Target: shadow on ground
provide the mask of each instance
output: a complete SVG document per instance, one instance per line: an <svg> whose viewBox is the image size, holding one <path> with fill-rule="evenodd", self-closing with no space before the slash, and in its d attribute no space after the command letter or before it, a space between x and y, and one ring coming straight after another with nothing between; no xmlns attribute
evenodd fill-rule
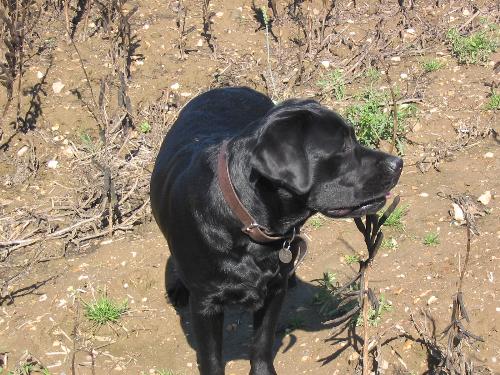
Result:
<svg viewBox="0 0 500 375"><path fill-rule="evenodd" d="M294 333L295 329L311 332L317 332L332 328L323 324L321 317L312 303L314 296L320 291L320 287L296 277L296 285L289 289L283 307L278 325L274 349L274 357L279 352L284 353L297 344L298 340ZM234 307L225 309L224 325L223 356L225 362L243 359L249 359L249 353L252 340L252 314L244 309ZM189 307L176 309L182 328L190 346L195 350L196 344L190 325ZM168 258L165 275L165 288L175 273L172 258Z"/></svg>

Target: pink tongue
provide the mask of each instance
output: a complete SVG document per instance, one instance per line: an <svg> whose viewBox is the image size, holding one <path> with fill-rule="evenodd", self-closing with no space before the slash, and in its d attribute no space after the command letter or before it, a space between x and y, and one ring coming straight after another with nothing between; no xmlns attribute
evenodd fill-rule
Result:
<svg viewBox="0 0 500 375"><path fill-rule="evenodd" d="M391 192L387 192L385 196L385 198L389 198L392 194Z"/></svg>

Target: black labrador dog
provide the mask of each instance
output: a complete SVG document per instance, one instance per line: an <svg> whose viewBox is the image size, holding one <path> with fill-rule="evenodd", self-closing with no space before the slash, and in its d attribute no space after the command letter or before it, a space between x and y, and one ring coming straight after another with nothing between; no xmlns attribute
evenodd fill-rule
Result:
<svg viewBox="0 0 500 375"><path fill-rule="evenodd" d="M211 90L195 98L181 111L177 120L165 138L157 159L151 179L151 203L153 214L168 243L179 278L168 290L170 298L180 300L188 294L194 334L196 339L199 370L202 375L224 375L222 356L223 312L226 305L239 304L253 311L253 343L250 355L251 375L275 375L272 350L277 321L288 284L290 265L280 260L284 245L310 216L319 212L331 218L358 217L376 212L384 206L388 192L396 185L404 165L400 158L364 147L357 142L353 129L338 115L312 100L289 100L276 105L266 96L248 88L237 87ZM243 230L241 219L235 212L222 189L220 171L221 151L232 187L241 204L256 222ZM268 240L249 235L256 226Z"/></svg>

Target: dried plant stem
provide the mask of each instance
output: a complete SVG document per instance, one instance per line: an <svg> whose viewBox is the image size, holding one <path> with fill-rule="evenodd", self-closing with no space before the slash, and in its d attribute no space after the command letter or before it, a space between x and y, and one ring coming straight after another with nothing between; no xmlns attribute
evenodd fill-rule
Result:
<svg viewBox="0 0 500 375"><path fill-rule="evenodd" d="M271 82L272 86L272 98L276 100L276 88L273 74L271 65L270 56L269 34L269 29L268 22L265 22L266 29L266 41L267 59L268 69Z"/></svg>
<svg viewBox="0 0 500 375"><path fill-rule="evenodd" d="M393 85L392 79L390 78L389 71L389 66L387 65L385 72L386 79L388 84L391 95L392 101L393 122L393 126L392 141L390 149L390 153L393 153L396 146L397 137L397 133L399 128L398 109L398 104L394 90Z"/></svg>
<svg viewBox="0 0 500 375"><path fill-rule="evenodd" d="M101 123L102 121L96 113L96 111L99 107L97 103L91 83L91 82L86 69L84 65L83 60L78 48L75 43L71 36L71 32L69 24L69 20L67 18L66 27L66 32L70 43L77 55L82 70L85 76L85 80L89 89L91 96L92 103L94 107L93 109L88 106L87 107L92 116L96 121L100 134L103 130ZM69 0L64 3L69 5Z"/></svg>
<svg viewBox="0 0 500 375"><path fill-rule="evenodd" d="M471 228L470 222L468 217L466 217L466 232L467 236L466 253L464 264L460 272L460 277L458 283L458 293L462 293L463 282L468 265L470 256L471 244Z"/></svg>
<svg viewBox="0 0 500 375"><path fill-rule="evenodd" d="M370 302L368 293L369 283L369 270L371 266L371 262L367 262L362 270L363 276L363 306L362 310L363 320L363 340L362 363L362 375L370 375L370 368L368 362L369 350L368 319Z"/></svg>

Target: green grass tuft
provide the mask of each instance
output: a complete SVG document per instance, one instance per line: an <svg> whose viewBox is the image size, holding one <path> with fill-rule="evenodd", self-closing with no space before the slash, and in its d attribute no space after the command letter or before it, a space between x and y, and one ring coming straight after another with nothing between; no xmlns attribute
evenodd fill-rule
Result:
<svg viewBox="0 0 500 375"><path fill-rule="evenodd" d="M325 221L325 219L321 216L319 214L312 216L308 221L308 225L315 229L319 229L320 228L324 225Z"/></svg>
<svg viewBox="0 0 500 375"><path fill-rule="evenodd" d="M345 254L344 259L348 265L349 265L361 262L360 261L360 257L357 255L346 255Z"/></svg>
<svg viewBox="0 0 500 375"><path fill-rule="evenodd" d="M409 205L402 205L404 206L399 206L395 208L395 209L387 219L383 225L385 226L392 227L396 229L400 230L404 229L404 223L402 222L402 218L406 215L408 211ZM382 216L382 213L380 213L379 216Z"/></svg>
<svg viewBox="0 0 500 375"><path fill-rule="evenodd" d="M427 234L426 234L423 240L423 243L427 246L435 246L439 244L440 243L439 238L439 234L437 233L431 232Z"/></svg>
<svg viewBox="0 0 500 375"><path fill-rule="evenodd" d="M365 75L372 83L377 81L380 79L381 75L380 71L375 68L371 67L365 71Z"/></svg>
<svg viewBox="0 0 500 375"><path fill-rule="evenodd" d="M150 123L148 121L144 121L139 125L139 129L141 133L146 134L152 131L150 130L152 129Z"/></svg>
<svg viewBox="0 0 500 375"><path fill-rule="evenodd" d="M443 67L444 65L442 62L436 59L430 59L432 60L428 60L422 63L422 66L425 72L428 73L436 71Z"/></svg>
<svg viewBox="0 0 500 375"><path fill-rule="evenodd" d="M452 53L457 59L460 64L473 64L486 63L492 53L496 51L497 47L497 42L488 36L483 30L466 36L461 35L457 29L450 29L447 34L447 40L451 47Z"/></svg>
<svg viewBox="0 0 500 375"><path fill-rule="evenodd" d="M100 326L109 323L116 323L119 319L128 309L128 304L126 300L120 304L112 301L106 296L103 296L93 303L85 304L85 315L88 319L94 323Z"/></svg>
<svg viewBox="0 0 500 375"><path fill-rule="evenodd" d="M486 109L489 110L500 110L500 93L498 93L495 91L494 90L487 104L486 105Z"/></svg>
<svg viewBox="0 0 500 375"><path fill-rule="evenodd" d="M388 238L390 239L385 239L385 237L382 241L381 247L393 250L397 249L398 245L396 240L392 237Z"/></svg>
<svg viewBox="0 0 500 375"><path fill-rule="evenodd" d="M370 307L368 314L368 323L370 326L377 327L381 319L383 314L392 310L392 305L388 303L383 294L381 294L379 300L379 304L378 309L374 309ZM356 326L363 326L363 317L360 312L356 322Z"/></svg>
<svg viewBox="0 0 500 375"><path fill-rule="evenodd" d="M345 97L345 83L343 73L340 69L336 69L323 75L317 84L324 92L332 92L336 99L337 100L343 100Z"/></svg>
<svg viewBox="0 0 500 375"><path fill-rule="evenodd" d="M363 144L370 147L378 147L381 140L392 140L392 136L394 124L392 110L392 106L388 106L388 100L385 94L378 93L373 90L368 90L361 98L361 103L352 105L347 108L345 115L348 120L353 124L358 140ZM400 105L398 111L398 123L399 127L397 135L397 148L400 153L402 152L406 120L416 114L416 105Z"/></svg>

